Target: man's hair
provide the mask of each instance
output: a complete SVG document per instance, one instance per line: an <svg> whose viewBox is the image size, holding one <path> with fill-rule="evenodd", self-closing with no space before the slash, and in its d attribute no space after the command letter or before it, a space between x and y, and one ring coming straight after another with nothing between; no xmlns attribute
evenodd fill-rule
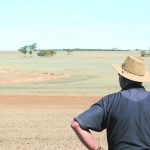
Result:
<svg viewBox="0 0 150 150"><path fill-rule="evenodd" d="M122 76L123 79L127 81L127 83L137 85L142 85L142 82L134 81L126 78Z"/></svg>

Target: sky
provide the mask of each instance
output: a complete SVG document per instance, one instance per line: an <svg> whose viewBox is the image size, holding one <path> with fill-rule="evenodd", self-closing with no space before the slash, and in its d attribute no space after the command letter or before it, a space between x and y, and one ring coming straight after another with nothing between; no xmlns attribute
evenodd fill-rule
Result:
<svg viewBox="0 0 150 150"><path fill-rule="evenodd" d="M126 49L150 49L150 21L149 17L150 13L150 0L5 0L0 2L0 50L17 50L21 47L25 45L31 44L37 42L37 49L51 49L56 48L60 49L67 48L100 48L109 49L113 48Z"/></svg>

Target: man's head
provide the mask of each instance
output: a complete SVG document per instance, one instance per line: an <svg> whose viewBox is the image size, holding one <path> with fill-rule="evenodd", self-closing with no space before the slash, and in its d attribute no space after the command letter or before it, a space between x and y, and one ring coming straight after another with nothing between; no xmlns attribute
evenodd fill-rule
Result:
<svg viewBox="0 0 150 150"><path fill-rule="evenodd" d="M126 86L133 85L142 85L142 82L133 81L128 79L124 77L119 74L118 73L119 77L119 82L120 86L122 89L126 87Z"/></svg>
<svg viewBox="0 0 150 150"><path fill-rule="evenodd" d="M146 71L145 70L145 64L144 60L140 57L134 56L128 56L126 60L124 61L122 65L113 64L114 69L117 71L120 76L120 80L119 78L121 85L121 87L126 84L136 83L136 84L144 82L150 82L150 72Z"/></svg>

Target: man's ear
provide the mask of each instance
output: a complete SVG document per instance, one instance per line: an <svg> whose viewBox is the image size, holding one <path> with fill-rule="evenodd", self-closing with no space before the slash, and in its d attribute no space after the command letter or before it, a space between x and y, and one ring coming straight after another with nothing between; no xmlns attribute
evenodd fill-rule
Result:
<svg viewBox="0 0 150 150"><path fill-rule="evenodd" d="M124 79L124 77L120 75L119 78L120 87L123 88L124 88L127 83L125 82L127 82L126 79L125 77Z"/></svg>
<svg viewBox="0 0 150 150"><path fill-rule="evenodd" d="M122 78L124 85L126 85L127 80L123 77Z"/></svg>

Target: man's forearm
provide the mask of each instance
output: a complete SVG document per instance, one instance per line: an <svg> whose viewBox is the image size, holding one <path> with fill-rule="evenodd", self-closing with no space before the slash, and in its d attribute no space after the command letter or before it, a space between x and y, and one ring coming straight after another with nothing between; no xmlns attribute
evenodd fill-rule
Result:
<svg viewBox="0 0 150 150"><path fill-rule="evenodd" d="M72 127L73 129L79 138L82 143L90 150L97 150L98 146L98 145L96 141L93 137L91 133L82 129L79 124L78 122L74 121L73 120Z"/></svg>

